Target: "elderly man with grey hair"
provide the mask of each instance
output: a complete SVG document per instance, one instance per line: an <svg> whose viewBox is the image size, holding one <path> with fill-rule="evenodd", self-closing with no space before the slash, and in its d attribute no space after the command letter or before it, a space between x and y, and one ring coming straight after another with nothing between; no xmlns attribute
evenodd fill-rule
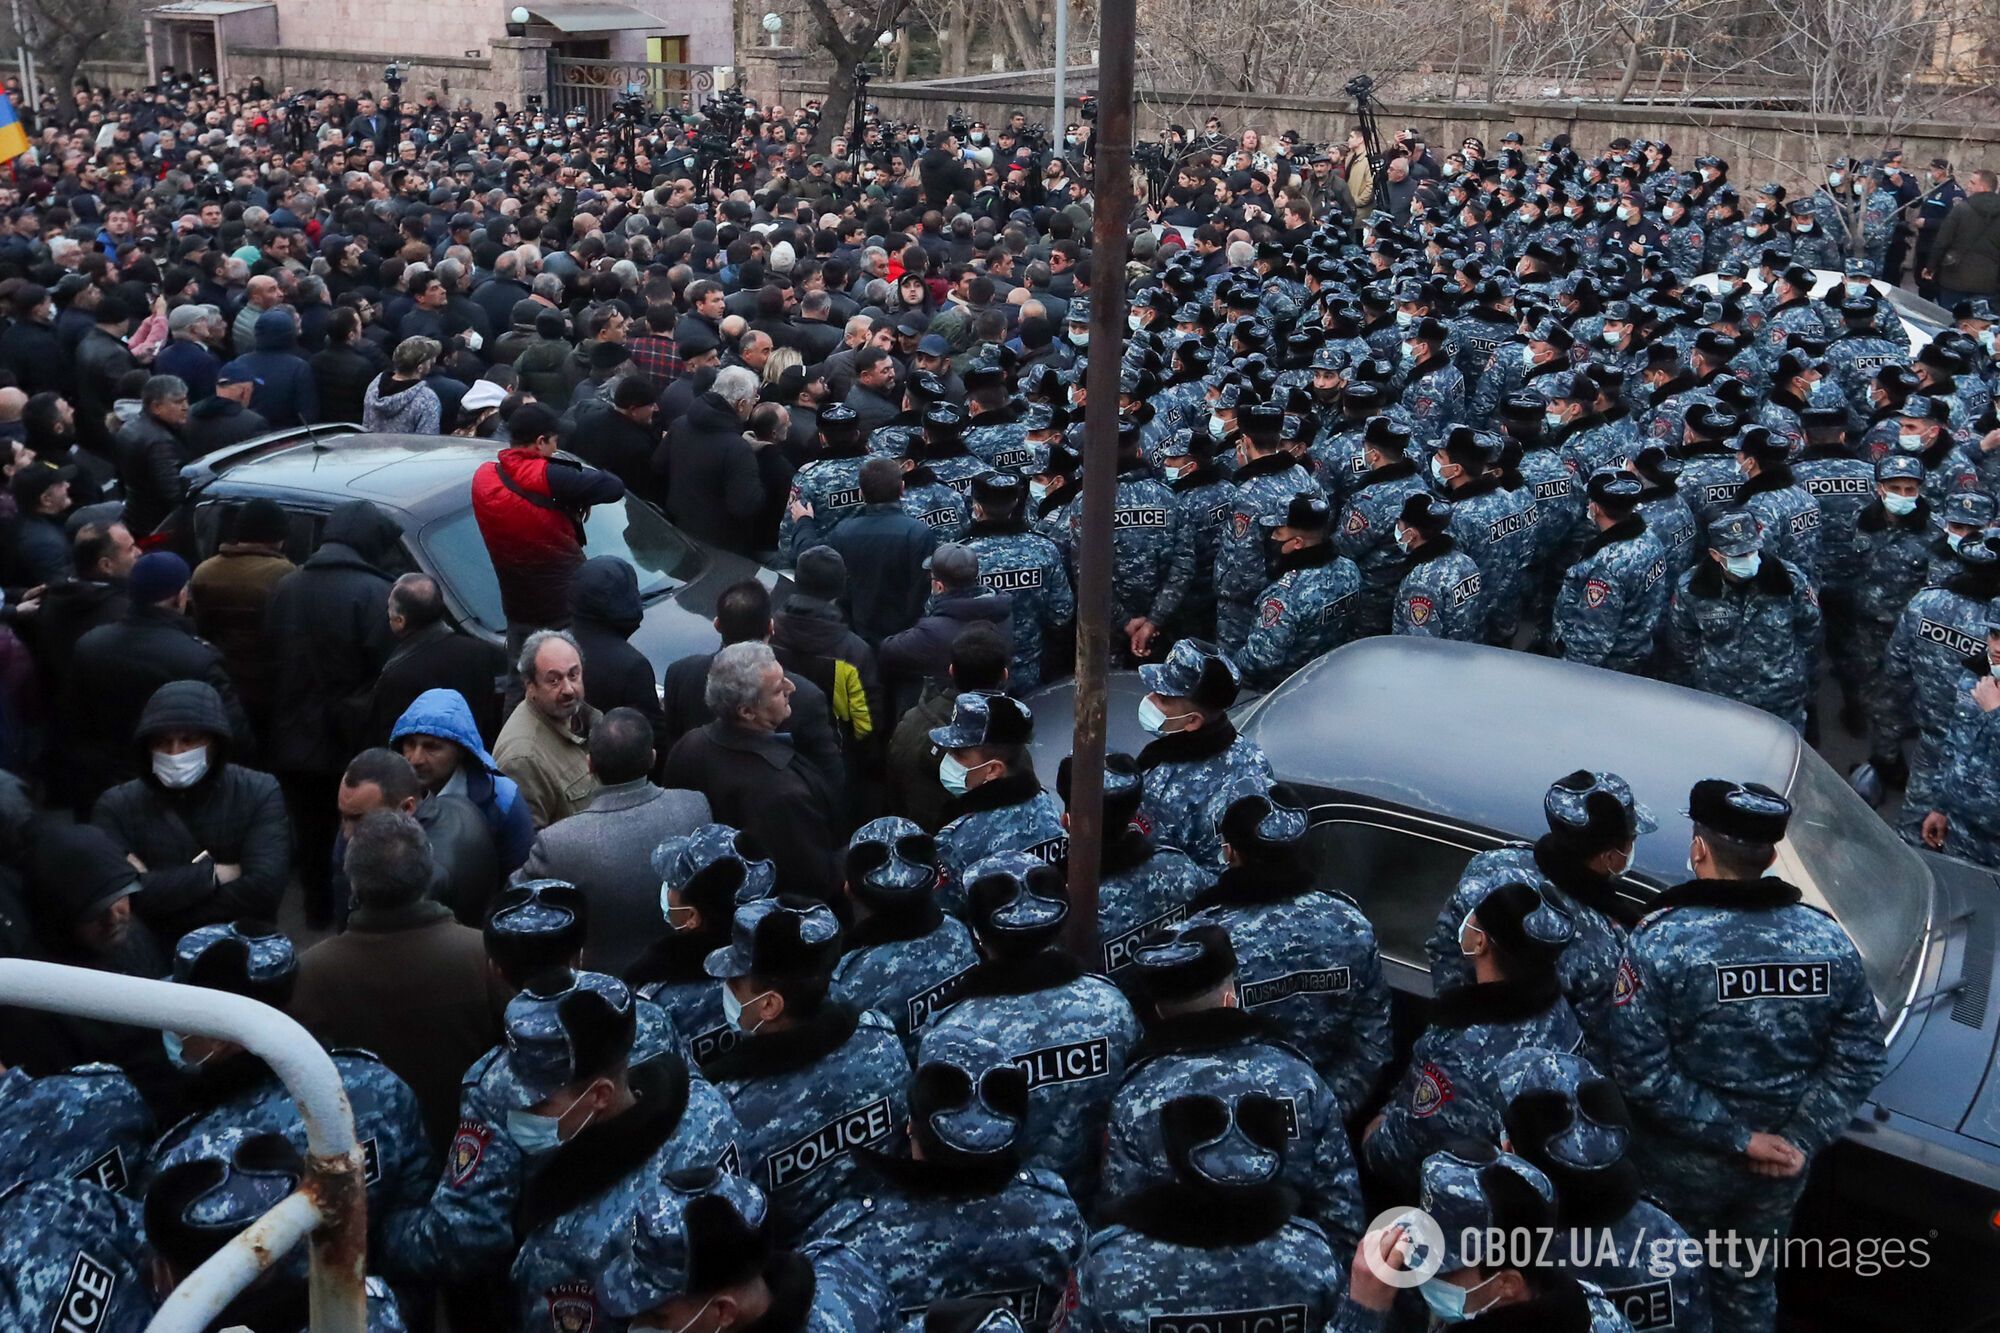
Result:
<svg viewBox="0 0 2000 1333"><path fill-rule="evenodd" d="M124 523L134 535L151 534L185 496L187 485L180 468L192 459L184 436L190 404L187 383L174 375L156 374L147 379L141 393L141 412L120 427L113 441L114 458L125 498Z"/></svg>
<svg viewBox="0 0 2000 1333"><path fill-rule="evenodd" d="M746 555L776 548L775 518L766 532L754 521L767 512L767 498L757 458L744 430L761 394L760 380L749 370L735 366L719 371L709 389L695 397L684 416L674 424L654 456L654 467L667 497L667 515L690 534L710 544Z"/></svg>
<svg viewBox="0 0 2000 1333"><path fill-rule="evenodd" d="M516 660L524 697L511 713L492 750L499 769L517 784L530 809L538 829L586 809L602 784L591 765L587 748L590 734L601 714L585 701L583 660L575 637L566 630L543 630L528 635Z"/></svg>
<svg viewBox="0 0 2000 1333"><path fill-rule="evenodd" d="M839 800L818 768L801 757L788 734L793 686L771 648L763 642L739 642L724 648L711 660L704 696L715 720L683 736L667 757L666 784L700 792L707 798L714 819L754 835L777 866L779 889L832 901L842 881L834 857L847 836L838 815Z"/></svg>

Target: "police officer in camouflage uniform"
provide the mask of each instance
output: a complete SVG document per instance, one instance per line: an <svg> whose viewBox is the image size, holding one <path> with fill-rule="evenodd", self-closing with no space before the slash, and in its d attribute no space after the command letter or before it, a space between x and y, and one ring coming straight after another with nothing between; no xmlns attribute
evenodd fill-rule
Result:
<svg viewBox="0 0 2000 1333"><path fill-rule="evenodd" d="M1298 1193L1300 1213L1318 1223L1340 1253L1360 1239L1363 1216L1358 1177L1347 1140L1346 1109L1301 1052L1284 1041L1272 1023L1241 1007L1235 957L1226 928L1210 922L1177 924L1153 935L1136 948L1133 972L1146 1031L1113 1104L1107 1139L1103 1189L1108 1198L1122 1198L1174 1177L1158 1132L1162 1106L1187 1093L1212 1093L1230 1100L1253 1091L1272 1094L1285 1104L1287 1139L1281 1178Z"/></svg>
<svg viewBox="0 0 2000 1333"><path fill-rule="evenodd" d="M1316 492L1296 495L1284 513L1260 518L1272 583L1258 596L1256 622L1238 659L1247 685L1263 691L1272 688L1297 669L1353 638L1353 617L1362 584L1358 568L1329 542L1333 511Z"/></svg>
<svg viewBox="0 0 2000 1333"><path fill-rule="evenodd" d="M1138 1035L1137 1021L1124 995L1107 978L1085 972L1058 944L1070 907L1061 870L1022 853L1007 851L976 864L968 878L966 915L984 959L961 984L956 1002L926 1029L919 1046L919 1066L965 1034L992 1041L1029 1077L1028 1115L1019 1143L1024 1160L1059 1173L1080 1203L1092 1196L1109 1105Z"/></svg>
<svg viewBox="0 0 2000 1333"><path fill-rule="evenodd" d="M1449 531L1458 549L1478 567L1488 616L1482 633L1483 641L1504 644L1512 639L1523 605L1525 592L1536 577L1538 541L1534 494L1508 460L1508 448L1498 435L1456 425L1431 458L1431 476L1449 502Z"/></svg>
<svg viewBox="0 0 2000 1333"><path fill-rule="evenodd" d="M1953 712L1947 730L1945 769L1932 786L1934 804L1920 827L1924 844L1985 867L2000 867L2000 764L2000 726L1996 726L1996 710L2000 710L2000 615L2000 601L1988 604L1985 648L1966 659L1953 696Z"/></svg>
<svg viewBox="0 0 2000 1333"><path fill-rule="evenodd" d="M1407 330L1402 350L1404 381L1401 402L1410 417L1415 443L1432 448L1453 424L1465 419L1465 382L1450 357L1450 329L1443 321L1427 315Z"/></svg>
<svg viewBox="0 0 2000 1333"><path fill-rule="evenodd" d="M1103 844L1099 870L1099 898L1096 936L1101 971L1124 985L1135 945L1147 935L1187 916L1195 899L1213 882L1213 872L1193 862L1182 850L1156 842L1138 821L1143 782L1135 759L1130 755L1114 753L1106 755L1103 778ZM1065 756L1058 768L1057 789L1066 806L1070 799L1071 761ZM1069 828L1069 814L1064 813L1064 827Z"/></svg>
<svg viewBox="0 0 2000 1333"><path fill-rule="evenodd" d="M778 555L782 567L793 567L799 553L823 543L842 519L860 513L864 505L859 482L860 467L869 455L858 414L844 403L830 403L818 413L819 449L794 475L786 512L780 522Z"/></svg>
<svg viewBox="0 0 2000 1333"><path fill-rule="evenodd" d="M719 989L704 968L709 953L727 943L736 906L776 894L777 869L753 836L724 824L707 824L661 843L651 855L651 867L660 880L661 912L668 931L627 968L625 979L643 999L664 1008L685 1040L688 1055L699 1068L735 1044L738 1033L724 1020ZM488 927L489 953L495 937Z"/></svg>
<svg viewBox="0 0 2000 1333"><path fill-rule="evenodd" d="M1161 446L1159 463L1179 510L1179 527L1183 542L1192 550L1194 575L1213 572L1224 529L1234 508L1235 486L1216 459L1214 442L1204 433L1183 429L1175 431ZM1177 617L1164 631L1172 638L1214 638L1216 598L1212 578L1192 577L1183 595Z"/></svg>
<svg viewBox="0 0 2000 1333"><path fill-rule="evenodd" d="M903 456L904 490L901 503L903 511L935 530L940 544L959 541L970 519L964 488L969 488L971 478L988 469L974 456L966 453L956 431L962 427L962 412L950 403L940 403L929 406L922 427L910 453ZM934 431L948 443L938 444L938 455L934 459L927 443ZM931 414L938 414L938 423L930 421Z"/></svg>
<svg viewBox="0 0 2000 1333"><path fill-rule="evenodd" d="M1908 768L1908 787L1897 830L1908 842L1919 843L1922 818L1939 803L1933 793L1948 761L1949 728L1955 709L1957 687L1965 660L1981 650L1987 604L2000 594L2000 550L1976 537L1962 544L1956 553L1957 569L1915 594L1901 612L1882 659L1882 672L1877 681L1881 702L1872 748L1878 770L1897 776L1903 744L1913 736L1918 742Z"/></svg>
<svg viewBox="0 0 2000 1333"><path fill-rule="evenodd" d="M1667 613L1667 656L1671 678L1690 687L1761 708L1803 731L1820 620L1817 596L1799 567L1762 551L1763 539L1754 513L1737 508L1720 514L1710 523L1707 541L1709 558L1681 577Z"/></svg>
<svg viewBox="0 0 2000 1333"><path fill-rule="evenodd" d="M1705 779L1690 794L1692 881L1661 893L1631 935L1613 994L1612 1067L1638 1122L1635 1154L1645 1186L1688 1231L1777 1240L1784 1236L1813 1158L1843 1132L1885 1068L1881 1023L1860 955L1836 921L1805 903L1799 889L1768 874L1791 814L1789 801L1762 786ZM1717 1333L1770 1330L1776 1314L1773 1268L1767 1264L1756 1274L1719 1267L1710 1274Z"/></svg>
<svg viewBox="0 0 2000 1333"><path fill-rule="evenodd" d="M1193 544L1181 529L1181 512L1172 491L1155 474L1140 447L1137 425L1122 420L1118 432L1118 468L1112 518L1113 569L1111 621L1115 645L1121 635L1134 658L1147 655L1157 634L1177 616L1181 601L1194 577ZM1069 509L1071 550L1080 549L1085 501L1080 497Z"/></svg>
<svg viewBox="0 0 2000 1333"><path fill-rule="evenodd" d="M1396 540L1408 561L1392 601L1392 633L1483 643L1488 622L1488 599L1482 571L1451 534L1452 506L1426 492L1408 495L1396 522Z"/></svg>
<svg viewBox="0 0 2000 1333"><path fill-rule="evenodd" d="M995 471L974 477L970 488L972 520L962 540L977 556L981 579L990 591L1011 595L1014 651L1009 671L1010 685L1023 693L1039 686L1043 675L1042 659L1046 645L1071 629L1075 620L1075 603L1063 551L1052 541L1031 531L1026 518L1026 485L1019 476Z"/></svg>
<svg viewBox="0 0 2000 1333"><path fill-rule="evenodd" d="M689 1171L653 1183L614 1239L614 1253L597 1282L606 1325L620 1330L645 1317L647 1329L752 1329L774 1333L890 1333L900 1325L894 1301L884 1282L859 1255L836 1241L815 1241L795 1250L779 1249L767 1200L754 1184L727 1173ZM595 1333L596 1323L571 1323L565 1327Z"/></svg>
<svg viewBox="0 0 2000 1333"><path fill-rule="evenodd" d="M1559 1237L1554 1248L1573 1275L1598 1287L1634 1328L1672 1327L1678 1333L1708 1333L1712 1325L1706 1271L1683 1228L1656 1205L1642 1197L1638 1169L1631 1159L1632 1117L1615 1083L1579 1055L1525 1049L1508 1056L1500 1066L1503 1124L1510 1148L1547 1175L1556 1188L1560 1225L1573 1239L1567 1244Z"/></svg>
<svg viewBox="0 0 2000 1333"><path fill-rule="evenodd" d="M968 1028L959 1028L927 1044L927 1056L910 1083L908 1153L860 1149L864 1194L838 1202L813 1228L813 1236L843 1243L886 1280L901 1315L916 1318L941 1301L972 1298L1003 1301L1026 1329L1045 1330L1054 1317L1084 1248L1088 1229L1060 1176L1044 1167L1024 1166L1019 1143L1029 1108L1029 1074L1001 1046Z"/></svg>
<svg viewBox="0 0 2000 1333"><path fill-rule="evenodd" d="M637 1022L635 997L623 982L600 973L563 971L543 973L509 1001L503 1019L507 1070L506 1132L532 1168L514 1220L523 1241L510 1270L520 1328L526 1333L566 1333L604 1314L596 1283L651 1183L675 1171L740 1164L742 1130L724 1101L692 1076L684 1060L663 1055L632 1065Z"/></svg>
<svg viewBox="0 0 2000 1333"><path fill-rule="evenodd" d="M886 816L868 822L855 832L847 849L845 887L854 923L843 933L841 957L834 970L830 998L857 1011L872 1010L889 1018L901 1037L907 1054L914 1056L919 1030L949 1003L958 983L978 959L969 933L959 921L942 913L936 898L942 876L936 840L915 823L899 816Z"/></svg>
<svg viewBox="0 0 2000 1333"><path fill-rule="evenodd" d="M1586 543L1579 559L1568 567L1553 612L1553 638L1557 654L1567 660L1619 671L1638 672L1651 656L1657 629L1671 589L1667 555L1636 512L1644 487L1628 473L1606 467L1588 478L1588 508L1595 535Z"/></svg>
<svg viewBox="0 0 2000 1333"><path fill-rule="evenodd" d="M1161 1105L1145 1132L1160 1143L1172 1174L1119 1201L1116 1223L1091 1235L1060 1329L1062 1333L1147 1333L1168 1328L1277 1327L1320 1328L1334 1315L1342 1287L1344 1264L1319 1226L1297 1216L1298 1196L1283 1180L1282 1167L1287 1145L1285 1108L1278 1097L1261 1089L1225 1095L1203 1090L1184 1093Z"/></svg>
<svg viewBox="0 0 2000 1333"><path fill-rule="evenodd" d="M1136 758L1144 783L1140 822L1159 843L1180 848L1204 867L1217 864L1222 845L1208 812L1211 801L1247 782L1268 786L1274 780L1270 766L1259 746L1238 733L1226 712L1239 695L1241 680L1233 661L1213 644L1195 639L1176 642L1164 663L1140 666L1140 676L1148 691L1138 708L1139 725L1154 738Z"/></svg>
<svg viewBox="0 0 2000 1333"><path fill-rule="evenodd" d="M183 1093L183 1117L164 1131L150 1152L157 1167L172 1153L200 1153L202 1144L231 1129L283 1134L303 1151L308 1136L296 1102L278 1075L258 1056L226 1039L168 1032L163 1035L170 1061L188 1076ZM370 1052L342 1049L331 1053L354 1113L356 1135L368 1164L366 1173L371 1228L385 1227L396 1213L422 1206L433 1178L433 1160L414 1092ZM246 922L202 926L185 934L175 948L172 977L175 982L248 996L283 1010L297 978L297 960L290 939L269 925Z"/></svg>
<svg viewBox="0 0 2000 1333"><path fill-rule="evenodd" d="M1489 889L1460 923L1458 949L1471 963L1473 982L1441 990L1430 1013L1430 1026L1416 1041L1402 1082L1363 1136L1363 1155L1371 1172L1405 1193L1414 1189L1424 1157L1458 1140L1497 1141L1502 1107L1497 1082L1499 1061L1512 1051L1528 1048L1575 1052L1583 1041L1583 1029L1563 996L1557 970L1559 956L1576 935L1573 920L1528 882L1514 880Z"/></svg>
<svg viewBox="0 0 2000 1333"><path fill-rule="evenodd" d="M1884 654L1904 608L1924 585L1933 528L1929 502L1922 494L1923 465L1915 456L1892 452L1873 465L1874 499L1857 512L1847 554L1828 551L1830 565L1826 601L1831 667L1843 693L1842 722L1850 731L1887 736L1893 732L1891 717L1883 711L1887 693L1879 684ZM1878 747L1875 758L1879 767L1887 752ZM1889 765L1889 775L1899 772L1900 760Z"/></svg>
<svg viewBox="0 0 2000 1333"><path fill-rule="evenodd" d="M940 752L940 781L951 798L946 805L947 822L938 834L939 859L947 875L939 890L940 906L957 915L964 907L965 876L973 864L1004 851L1023 852L1049 863L1059 862L1066 853L1067 838L1056 803L1038 782L1028 748L1034 717L1024 704L1008 696L974 693L958 695L950 722L929 732L932 743Z"/></svg>
<svg viewBox="0 0 2000 1333"><path fill-rule="evenodd" d="M1398 524L1405 504L1412 495L1429 495L1423 470L1408 457L1409 434L1385 416L1370 417L1360 438L1362 471L1358 476L1333 534L1335 549L1355 563L1362 579L1351 621L1355 638L1389 632L1396 591L1410 562L1398 535Z"/></svg>
<svg viewBox="0 0 2000 1333"><path fill-rule="evenodd" d="M1266 582L1262 530L1258 521L1269 514L1283 513L1297 493L1319 491L1309 475L1280 445L1285 412L1276 404L1258 404L1241 413L1242 429L1237 441L1234 506L1221 536L1214 572L1217 601L1217 642L1225 653L1239 653L1255 621L1255 598Z"/></svg>
<svg viewBox="0 0 2000 1333"><path fill-rule="evenodd" d="M1842 329L1828 346L1824 357L1828 374L1838 385L1846 402L1849 428L1858 434L1866 428L1874 406L1869 389L1883 369L1897 364L1907 356L1907 345L1898 337L1883 334L1876 329L1875 302L1870 298L1844 297L1836 307L1842 318Z"/></svg>
<svg viewBox="0 0 2000 1333"><path fill-rule="evenodd" d="M1766 558L1778 558L1799 568L1809 582L1817 585L1822 517L1817 503L1799 483L1788 462L1790 443L1782 436L1762 426L1748 426L1735 439L1739 467L1747 479L1736 494L1736 503L1757 517Z"/></svg>
<svg viewBox="0 0 2000 1333"><path fill-rule="evenodd" d="M72 1178L23 1178L0 1193L0 1293L0 1326L22 1330L58 1330L67 1327L95 1333L144 1333L156 1313L151 1284L153 1259L160 1253L160 1241L149 1243L138 1204L92 1183Z"/></svg>
<svg viewBox="0 0 2000 1333"><path fill-rule="evenodd" d="M1403 1219L1364 1241L1386 1271L1434 1265L1437 1271L1416 1288L1434 1327L1534 1330L1538 1333L1630 1333L1631 1326L1602 1290L1562 1269L1553 1233L1559 1219L1556 1190L1541 1171L1518 1156L1483 1142L1465 1141L1425 1158L1416 1195L1424 1219ZM1381 1333L1397 1290L1373 1271L1366 1252L1357 1251L1349 1292L1329 1333ZM1544 1241L1531 1251L1518 1246L1495 1251L1482 1242L1487 1238L1533 1236ZM1434 1254L1421 1238L1435 1226L1442 1250Z"/></svg>
<svg viewBox="0 0 2000 1333"><path fill-rule="evenodd" d="M1492 889L1509 882L1529 883L1569 918L1576 934L1556 963L1559 981L1593 1051L1601 1051L1608 1026L1609 985L1623 951L1625 933L1640 915L1619 879L1631 864L1637 838L1658 828L1650 812L1635 800L1625 779L1614 773L1578 770L1554 782L1545 793L1543 808L1548 831L1532 845L1510 844L1474 855L1439 914L1425 947L1435 985L1468 985L1475 979L1471 960L1460 951L1460 931L1466 917Z"/></svg>
<svg viewBox="0 0 2000 1333"><path fill-rule="evenodd" d="M96 1063L35 1079L18 1067L0 1072L0 1191L27 1181L81 1180L115 1193L127 1193L146 1173L147 1153L155 1134L154 1116L136 1086L118 1065Z"/></svg>
<svg viewBox="0 0 2000 1333"><path fill-rule="evenodd" d="M742 1036L734 1049L712 1061L704 1071L730 1104L742 1126L744 1173L768 1195L777 1236L795 1238L833 1203L856 1192L855 1149L889 1142L905 1119L909 1062L892 1022L877 1011L859 1011L828 998L840 951L841 927L828 907L811 899L783 894L737 908L729 944L710 955L706 967L722 988L725 1017Z"/></svg>
<svg viewBox="0 0 2000 1333"><path fill-rule="evenodd" d="M186 1141L161 1156L158 1173L148 1188L144 1211L147 1238L154 1252L155 1289L174 1290L221 1249L300 1188L307 1176L303 1151L283 1134L233 1127L210 1137ZM306 1247L299 1246L265 1266L252 1283L223 1309L211 1327L306 1331L312 1319ZM389 1284L371 1275L362 1279L368 1333L405 1333L406 1326ZM78 1327L67 1319L49 1327Z"/></svg>
<svg viewBox="0 0 2000 1333"><path fill-rule="evenodd" d="M1627 461L1628 467L1643 483L1637 512L1667 554L1670 580L1676 584L1680 575L1693 564L1697 554L1697 524L1686 500L1681 497L1678 486L1683 466L1679 459L1657 444L1648 444L1634 452Z"/></svg>
<svg viewBox="0 0 2000 1333"><path fill-rule="evenodd" d="M1876 500L1876 469L1846 445L1846 414L1840 407L1808 408L1800 417L1806 445L1797 460L1790 465L1796 482L1820 508L1820 536L1817 571L1827 618L1829 643L1837 642L1852 619L1851 593L1857 574L1856 524L1862 512Z"/></svg>

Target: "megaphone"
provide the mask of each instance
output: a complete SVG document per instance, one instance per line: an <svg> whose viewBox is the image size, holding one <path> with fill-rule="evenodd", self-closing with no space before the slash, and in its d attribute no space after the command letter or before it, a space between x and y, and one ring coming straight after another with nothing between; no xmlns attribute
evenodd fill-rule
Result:
<svg viewBox="0 0 2000 1333"><path fill-rule="evenodd" d="M975 164L983 168L991 167L994 160L994 154L991 146L961 148L961 156L964 161Z"/></svg>

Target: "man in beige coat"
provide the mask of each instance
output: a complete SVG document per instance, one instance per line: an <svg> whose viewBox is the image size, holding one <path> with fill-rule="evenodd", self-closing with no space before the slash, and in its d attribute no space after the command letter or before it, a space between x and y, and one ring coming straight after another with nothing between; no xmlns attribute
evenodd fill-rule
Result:
<svg viewBox="0 0 2000 1333"><path fill-rule="evenodd" d="M588 761L587 746L590 730L601 714L585 702L582 659L575 638L566 630L540 630L526 638L518 662L525 694L502 728L492 753L501 771L515 781L531 809L536 827L544 827L587 808L600 785Z"/></svg>

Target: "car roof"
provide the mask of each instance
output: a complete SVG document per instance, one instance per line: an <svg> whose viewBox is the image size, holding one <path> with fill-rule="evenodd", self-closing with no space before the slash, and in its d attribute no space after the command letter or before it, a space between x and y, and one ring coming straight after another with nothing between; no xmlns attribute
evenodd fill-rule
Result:
<svg viewBox="0 0 2000 1333"><path fill-rule="evenodd" d="M1383 636L1353 642L1300 669L1250 710L1240 728L1260 745L1282 779L1341 792L1511 837L1534 838L1547 829L1542 797L1555 778L1584 767L1620 773L1659 822L1661 834L1638 840L1633 870L1670 884L1685 879L1686 798L1693 783L1709 776L1763 784L1788 793L1799 763L1801 739L1788 725L1761 710L1664 683L1516 651L1437 639ZM1624 725L1643 716L1650 726Z"/></svg>
<svg viewBox="0 0 2000 1333"><path fill-rule="evenodd" d="M498 446L490 442L447 437L340 433L316 439L294 431L274 442L220 452L197 462L216 479L211 485L220 494L240 488L325 498L330 505L363 498L407 512L421 521L467 507L470 477L480 464L497 456Z"/></svg>

